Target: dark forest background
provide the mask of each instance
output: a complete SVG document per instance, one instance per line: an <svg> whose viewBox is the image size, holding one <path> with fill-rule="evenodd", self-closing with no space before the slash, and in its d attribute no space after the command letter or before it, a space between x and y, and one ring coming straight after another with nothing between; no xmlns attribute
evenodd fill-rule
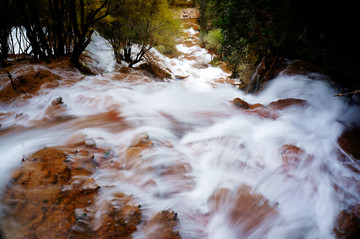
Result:
<svg viewBox="0 0 360 239"><path fill-rule="evenodd" d="M236 66L242 60L247 59L254 62L264 61L267 69L271 71L271 67L276 65L282 59L298 59L310 61L320 67L335 80L350 89L359 88L360 61L359 56L360 51L359 14L354 2L348 1L296 0L196 0L200 10L200 22L201 28L205 33L217 28L221 30L223 36L221 54L228 62L232 63L233 74L237 75Z"/></svg>

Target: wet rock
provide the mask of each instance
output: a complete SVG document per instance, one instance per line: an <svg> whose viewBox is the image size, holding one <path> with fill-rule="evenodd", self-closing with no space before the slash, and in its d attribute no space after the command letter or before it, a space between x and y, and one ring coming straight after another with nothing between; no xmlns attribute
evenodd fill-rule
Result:
<svg viewBox="0 0 360 239"><path fill-rule="evenodd" d="M237 190L236 195L235 203L233 208L230 213L230 219L232 223L240 225L245 233L250 233L254 229L264 222L277 214L277 212L275 208L269 205L269 201L260 194L252 193L251 191L251 187L244 185Z"/></svg>
<svg viewBox="0 0 360 239"><path fill-rule="evenodd" d="M171 211L165 210L159 213L158 213L145 223L144 228L144 232L145 232L148 239L180 239L181 237L178 231L175 229L178 223L177 215L178 214L173 211Z"/></svg>
<svg viewBox="0 0 360 239"><path fill-rule="evenodd" d="M351 129L347 130L339 137L338 142L339 146L348 154L356 159L360 160L360 146L359 148L360 142L360 129Z"/></svg>
<svg viewBox="0 0 360 239"><path fill-rule="evenodd" d="M75 210L75 216L77 219L76 223L72 228L81 235L86 235L90 238L131 238L130 236L136 229L141 219L141 214L140 207L134 204L131 196L121 193L115 193L107 199L100 199L89 208L80 208Z"/></svg>
<svg viewBox="0 0 360 239"><path fill-rule="evenodd" d="M65 201L74 202L81 198L78 194L72 195L69 201L69 194L61 192L63 185L70 181L71 175L70 167L66 162L66 156L63 151L49 148L39 151L22 162L21 166L12 173L11 182L6 188L2 196L2 204L4 208L4 218L1 226L7 238L27 238L50 237L55 237L59 234L66 233L71 224L71 211L72 205ZM51 232L48 232L51 227Z"/></svg>
<svg viewBox="0 0 360 239"><path fill-rule="evenodd" d="M283 172L288 173L293 170L299 167L299 166L302 162L309 163L313 158L313 156L306 154L305 151L298 147L294 145L284 145L280 148L280 152L281 158L283 162Z"/></svg>
<svg viewBox="0 0 360 239"><path fill-rule="evenodd" d="M266 118L275 119L278 117L276 113L276 111L271 111L263 106L262 104L254 104L252 105L238 98L235 98L232 102L235 107L240 108L238 109L244 110L245 113L253 115L256 115L262 118Z"/></svg>
<svg viewBox="0 0 360 239"><path fill-rule="evenodd" d="M250 107L248 103L243 100L239 99L241 98L236 98L231 102L237 107L243 109L249 109Z"/></svg>
<svg viewBox="0 0 360 239"><path fill-rule="evenodd" d="M179 160L169 165L163 165L154 169L157 171L164 181L173 182L173 187L167 191L168 194L172 194L179 193L186 191L191 190L195 187L194 178L190 175L191 169L191 165L188 163L181 160Z"/></svg>
<svg viewBox="0 0 360 239"><path fill-rule="evenodd" d="M104 73L104 69L98 66L100 65L98 61L99 60L94 59L93 55L90 51L86 50L85 50L81 55L79 60L88 71L95 75L100 75Z"/></svg>
<svg viewBox="0 0 360 239"><path fill-rule="evenodd" d="M136 230L136 226L140 221L141 213L138 207L131 202L131 197L121 193L115 195L111 201L104 203L104 212L95 210L98 206L96 203L100 188L94 179L89 177L96 166L91 162L91 158L85 156L94 155L99 149L90 148L77 150L67 149L72 155L66 154L64 150L52 148L45 148L28 157L24 157L20 167L13 171L10 182L4 189L1 200L3 211L0 226L5 238L109 238L117 236L123 238L127 238ZM100 213L104 219L98 222L94 212ZM90 172L86 173L80 169L85 165Z"/></svg>
<svg viewBox="0 0 360 239"><path fill-rule="evenodd" d="M354 162L344 153L339 149L336 152L337 160L339 161L345 166L351 170L356 173L360 173L360 164L356 163L356 161ZM360 190L360 187L359 188Z"/></svg>
<svg viewBox="0 0 360 239"><path fill-rule="evenodd" d="M324 73L324 70L318 67L307 61L298 60L292 61L288 61L281 59L276 59L272 58L265 60L263 59L257 68L254 75L246 86L244 86L244 90L249 93L253 93L262 91L265 87L265 85L281 73L287 75L305 75L311 78L311 73Z"/></svg>
<svg viewBox="0 0 360 239"><path fill-rule="evenodd" d="M286 99L281 99L277 101L273 102L271 102L268 106L269 109L278 110L282 110L291 107L305 107L307 104L308 103L304 100L292 98L288 98Z"/></svg>
<svg viewBox="0 0 360 239"><path fill-rule="evenodd" d="M147 74L151 77L156 77L154 78L162 80L166 79L170 79L171 78L171 74L165 69L162 68L159 64L154 61L150 61L142 64L137 68L144 71L143 72Z"/></svg>
<svg viewBox="0 0 360 239"><path fill-rule="evenodd" d="M224 205L231 195L231 190L227 188L221 188L217 190L216 190L210 198L209 201L211 207L213 212L214 212L220 209L220 207Z"/></svg>
<svg viewBox="0 0 360 239"><path fill-rule="evenodd" d="M360 204L359 204L349 209L351 210L344 210L340 212L336 220L335 225L334 231L336 235L337 238L342 239L355 239L360 238Z"/></svg>
<svg viewBox="0 0 360 239"><path fill-rule="evenodd" d="M131 72L131 68L123 66L118 69L116 70L119 72L125 74L130 74Z"/></svg>
<svg viewBox="0 0 360 239"><path fill-rule="evenodd" d="M50 148L46 148L34 154L28 159L23 161L21 167L15 170L12 175L12 183L19 185L23 185L30 188L42 185L53 184L63 184L67 182L71 178L71 173L69 165L65 163L67 156L63 151Z"/></svg>
<svg viewBox="0 0 360 239"><path fill-rule="evenodd" d="M285 109L292 107L304 107L308 104L305 100L290 98L277 100L279 101L272 102L266 107L263 105L258 103L256 104L250 104L243 100L239 98L235 98L232 102L233 105L238 108L242 110L244 110L245 113L252 114L259 116L262 118L277 119L279 116L278 112Z"/></svg>
<svg viewBox="0 0 360 239"><path fill-rule="evenodd" d="M151 187L157 185L157 180L162 180L172 184L173 186L167 189L166 193L160 193L155 195L162 198L178 193L193 189L195 185L193 177L190 175L191 169L191 165L185 159L186 156L178 152L176 157L172 156L167 163L152 163L156 162L157 148L161 148L164 147L173 149L174 146L169 142L165 142L157 141L153 142L148 134L140 134L134 138L131 144L124 151L118 162L120 163L122 169L135 170L136 173L127 179L141 183L143 187ZM160 178L153 178L156 180L148 180L144 181L142 176L150 173L157 175Z"/></svg>
<svg viewBox="0 0 360 239"><path fill-rule="evenodd" d="M62 100L62 97L57 97L59 98L54 99L48 107L45 112L45 116L44 119L46 120L50 120L54 119L61 118L62 114L66 111L64 103Z"/></svg>
<svg viewBox="0 0 360 239"><path fill-rule="evenodd" d="M229 219L231 223L235 225L241 230L242 234L247 235L251 234L255 228L257 228L271 218L277 215L277 211L275 207L270 205L268 200L263 196L259 194L252 192L252 188L247 185L241 185L236 192L234 192L226 188L222 188L218 190L210 197L209 202L213 213L220 210L225 210L229 212Z"/></svg>
<svg viewBox="0 0 360 239"><path fill-rule="evenodd" d="M145 135L141 135L134 139L134 140L131 145L130 145L126 151L126 157L130 159L133 158L141 157L141 152L146 149L150 149L153 145L153 143L148 135L144 134Z"/></svg>
<svg viewBox="0 0 360 239"><path fill-rule="evenodd" d="M282 71L284 74L291 75L306 75L310 73L322 73L325 71L321 68L316 66L310 62L306 61L299 60L291 62L290 62L286 68Z"/></svg>
<svg viewBox="0 0 360 239"><path fill-rule="evenodd" d="M11 77L13 84L8 84L1 90L0 95L0 100L4 102L10 101L21 95L30 95L35 94L45 85L48 87L53 87L58 85L58 81L60 77L49 70L44 68L29 66L22 66L17 69L13 66L8 68L2 69L1 80L5 82L10 82Z"/></svg>
<svg viewBox="0 0 360 239"><path fill-rule="evenodd" d="M183 76L179 75L175 75L175 77L177 80L181 80L185 79L189 77L189 75Z"/></svg>

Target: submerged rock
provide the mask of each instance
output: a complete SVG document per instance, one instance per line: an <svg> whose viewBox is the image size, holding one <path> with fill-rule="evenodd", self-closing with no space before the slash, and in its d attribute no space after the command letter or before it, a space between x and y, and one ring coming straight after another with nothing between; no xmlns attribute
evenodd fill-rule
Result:
<svg viewBox="0 0 360 239"><path fill-rule="evenodd" d="M305 100L292 98L288 98L286 99L281 99L277 101L273 102L271 102L268 106L269 109L278 110L282 110L291 107L304 107L308 104L307 103Z"/></svg>
<svg viewBox="0 0 360 239"><path fill-rule="evenodd" d="M278 214L276 207L269 204L269 200L262 195L254 192L250 186L246 185L242 185L234 192L226 188L221 188L214 193L209 199L209 203L212 209L212 214L219 210L223 211L227 211L229 215L229 219L232 224L241 230L241 234L245 235L249 235L257 228L261 225L265 226L266 222Z"/></svg>
<svg viewBox="0 0 360 239"><path fill-rule="evenodd" d="M242 110L246 113L251 115L255 115L260 117L263 118L268 118L275 119L277 118L277 114L274 112L268 110L264 105L260 104L252 104L254 105L249 104L245 101L238 98L236 98L231 102L237 107L235 108L239 108Z"/></svg>
<svg viewBox="0 0 360 239"><path fill-rule="evenodd" d="M262 118L266 118L275 119L279 117L279 116L278 112L289 108L292 107L302 108L306 106L307 102L305 100L290 98L277 100L279 101L272 102L266 107L263 105L258 103L256 104L250 104L243 100L239 98L235 98L232 102L232 103L235 107L240 109L244 111L245 113L250 114L256 115Z"/></svg>
<svg viewBox="0 0 360 239"><path fill-rule="evenodd" d="M1 94L0 100L4 102L10 101L22 94L28 95L35 94L40 90L42 86L46 84L50 87L54 87L58 85L57 81L60 77L58 76L48 70L39 68L35 69L32 67L22 67L20 72L15 71L8 73L7 80L5 75L2 80L5 81L12 81L12 84L8 84L1 90Z"/></svg>
<svg viewBox="0 0 360 239"><path fill-rule="evenodd" d="M306 154L306 152L302 149L294 145L283 145L280 149L280 155L283 162L283 172L288 174L292 171L297 169L301 163L309 163L313 158L313 156Z"/></svg>
<svg viewBox="0 0 360 239"><path fill-rule="evenodd" d="M342 210L339 214L336 220L335 225L334 231L338 239L355 239L360 238L360 204L353 206L350 210Z"/></svg>
<svg viewBox="0 0 360 239"><path fill-rule="evenodd" d="M158 213L145 223L144 228L144 230L146 234L148 239L180 239L181 237L178 231L175 229L178 223L177 215L178 214L172 211L165 210L159 213Z"/></svg>
<svg viewBox="0 0 360 239"><path fill-rule="evenodd" d="M348 154L355 158L356 159L360 160L360 130L358 129L351 129L346 131L339 137L338 142L339 146Z"/></svg>

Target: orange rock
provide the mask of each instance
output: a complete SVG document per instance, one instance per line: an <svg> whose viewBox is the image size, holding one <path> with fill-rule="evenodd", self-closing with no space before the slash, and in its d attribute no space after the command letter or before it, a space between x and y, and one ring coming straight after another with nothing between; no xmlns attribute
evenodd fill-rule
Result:
<svg viewBox="0 0 360 239"><path fill-rule="evenodd" d="M53 119L60 118L62 113L66 112L65 111L65 106L63 102L61 97L57 97L59 98L54 99L48 107L45 112L45 118L48 119Z"/></svg>
<svg viewBox="0 0 360 239"><path fill-rule="evenodd" d="M280 153L283 163L283 172L288 173L292 170L297 168L301 162L302 160L306 160L306 162L310 162L313 158L312 156L305 153L305 151L298 147L294 145L283 145L280 149Z"/></svg>
<svg viewBox="0 0 360 239"><path fill-rule="evenodd" d="M246 111L248 114L252 114L262 117L260 118L275 119L279 116L274 112L270 111L264 107L258 106L259 107Z"/></svg>
<svg viewBox="0 0 360 239"><path fill-rule="evenodd" d="M308 103L304 100L292 98L289 98L285 99L281 99L277 101L273 102L271 102L268 106L269 109L276 110L281 110L285 109L289 107L295 106L300 107L305 107L307 104Z"/></svg>
<svg viewBox="0 0 360 239"><path fill-rule="evenodd" d="M131 68L123 66L117 69L116 70L121 73L126 74L130 74L131 72Z"/></svg>
<svg viewBox="0 0 360 239"><path fill-rule="evenodd" d="M140 222L141 216L141 212L139 206L135 206L131 201L133 197L120 193L115 193L110 200L104 200L101 205L96 204L88 209L78 209L75 214L77 220L74 227L79 235L83 235L89 238L131 238L131 234L136 230L137 226ZM101 210L100 218L94 214L99 210Z"/></svg>
<svg viewBox="0 0 360 239"><path fill-rule="evenodd" d="M131 147L130 145L126 151L126 157L130 159L133 158L141 157L141 152L146 149L148 149L152 147L153 143L148 135L143 135L136 139L135 140L132 144Z"/></svg>
<svg viewBox="0 0 360 239"><path fill-rule="evenodd" d="M360 146L359 148L360 142L360 130L358 129L351 129L347 130L339 137L338 142L339 146L348 154L355 158L356 159L360 160Z"/></svg>
<svg viewBox="0 0 360 239"><path fill-rule="evenodd" d="M63 184L67 182L71 177L71 173L69 165L65 163L67 157L65 153L59 150L50 148L45 149L41 150L31 156L29 160L24 160L20 168L15 170L12 175L12 180L14 184L21 185L25 185L28 187L34 187L42 185L53 184Z"/></svg>
<svg viewBox="0 0 360 239"><path fill-rule="evenodd" d="M226 188L221 188L218 190L210 197L209 202L213 213L217 211L221 210L229 211L229 218L231 223L242 229L242 232L246 235L251 233L254 229L258 227L267 220L277 215L277 211L275 207L269 205L269 201L261 195L252 192L250 186L246 185L241 185L235 193Z"/></svg>
<svg viewBox="0 0 360 239"><path fill-rule="evenodd" d="M274 207L270 206L268 200L261 195L251 192L251 187L244 185L237 190L236 195L235 203L230 213L230 219L232 223L239 225L243 228L243 232L246 234L252 231L261 224L272 217L273 217L278 213Z"/></svg>
<svg viewBox="0 0 360 239"><path fill-rule="evenodd" d="M249 104L245 101L240 99L241 98L236 98L231 102L237 107L243 109L248 109L250 108Z"/></svg>
<svg viewBox="0 0 360 239"><path fill-rule="evenodd" d="M185 174L190 172L191 166L189 163L184 163L180 164L180 163L178 164L170 165L170 166L166 168L166 170L161 174L164 176L173 176L184 177Z"/></svg>
<svg viewBox="0 0 360 239"><path fill-rule="evenodd" d="M219 210L222 205L226 204L227 200L229 200L231 195L231 193L230 189L226 188L221 188L217 190L216 190L212 196L210 197L209 202L213 212Z"/></svg>
<svg viewBox="0 0 360 239"><path fill-rule="evenodd" d="M73 155L67 155L62 149L48 148L39 151L28 158L24 158L20 167L13 172L11 182L6 186L1 198L1 202L5 212L0 222L0 226L5 238L108 238L116 237L129 238L136 228L140 221L141 215L140 209L131 202L131 197L121 193L114 195L114 199L106 203L103 221L98 227L94 228L95 210L88 209L96 206L95 202L100 188L94 179L89 177L90 173L86 173L76 168L84 165L92 172L96 166L93 161L93 157L87 157L103 151L97 149L84 146L82 150L66 149ZM79 156L83 162L78 164ZM121 209L116 205L122 205Z"/></svg>
<svg viewBox="0 0 360 239"><path fill-rule="evenodd" d="M244 110L245 113L260 116L258 117L265 118L275 119L278 117L276 113L276 111L271 111L263 106L263 105L258 103L252 105L238 98L235 98L232 102L235 106L243 110Z"/></svg>
<svg viewBox="0 0 360 239"><path fill-rule="evenodd" d="M60 78L59 76L48 70L41 68L35 68L30 65L16 65L20 68L16 70L15 66L12 66L2 69L3 73L3 80L7 82L11 82L6 72L9 72L13 81L15 89L14 89L12 84L7 84L0 92L0 100L4 102L8 102L12 100L21 95L25 95L25 94L29 96L35 94L39 91L42 86L47 85L48 87L57 86Z"/></svg>
<svg viewBox="0 0 360 239"><path fill-rule="evenodd" d="M264 105L263 105L259 103L255 103L257 104L250 105L249 109L256 109L260 108L260 109L264 108Z"/></svg>
<svg viewBox="0 0 360 239"><path fill-rule="evenodd" d="M177 213L173 212L174 211L170 212L167 210L158 213L145 223L144 227L144 231L146 234L148 239L180 239L181 237L178 230L177 232L174 227L176 227L178 222L177 219Z"/></svg>

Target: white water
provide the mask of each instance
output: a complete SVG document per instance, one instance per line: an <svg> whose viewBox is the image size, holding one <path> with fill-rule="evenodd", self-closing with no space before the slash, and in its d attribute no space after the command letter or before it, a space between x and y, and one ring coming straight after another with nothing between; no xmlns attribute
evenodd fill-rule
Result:
<svg viewBox="0 0 360 239"><path fill-rule="evenodd" d="M174 75L188 76L185 80L162 82L153 81L140 83L132 78L113 80L114 73L107 73L102 76L86 77L71 86L62 83L55 89L44 89L40 94L23 103L15 102L9 105L0 105L1 113L13 112L22 113L22 117L11 116L1 122L3 128L19 125L27 129L0 137L0 183L2 187L8 181L10 170L19 164L23 155L28 155L46 146L64 145L68 140L81 133L94 140L99 147L111 147L116 160L124 169L110 168L98 169L93 176L102 189L102 197L99 201L109 199L115 190L133 195L138 203L142 205L143 220L164 209L170 209L178 213L180 235L185 238L335 238L332 231L336 215L346 207L360 202L360 195L356 188L360 180L360 176L347 168L337 159L336 153L338 149L337 140L346 126L357 122L360 112L357 108L349 106L343 98L333 97L336 92L324 81L312 80L304 76L278 76L258 95L248 95L227 84L216 83L216 80L229 76L218 68L196 68L199 64L204 65L211 58L203 48L178 45L179 51L197 56L197 60L188 60L182 57L170 59L161 56L162 64L170 68ZM238 97L250 103L268 104L279 99L291 98L304 99L309 105L304 108L291 107L278 113L278 119L269 119L246 113L233 107L230 101ZM249 185L251 194L262 196L276 212L267 217L255 226L246 229L248 224L258 219L264 200L260 200L260 207L236 203L236 192L244 193L243 184ZM118 112L131 127L121 131L108 129L116 128L116 124L79 124L77 120L111 110ZM291 168L288 173L284 173L280 150L282 146L291 144L303 149L312 160L306 160L307 156L303 156L298 167ZM67 108L61 117L72 116L73 120L51 124L41 123L46 115L46 109L50 102L61 96ZM124 156L126 148L131 145L133 139L147 134L153 143L153 147L142 152L140 160L129 162ZM232 193L223 195L218 211L214 209L211 197L219 188L228 188ZM170 166L182 165L188 170L168 175L163 174ZM247 208L245 215L237 214L238 219L230 220L235 208ZM145 238L140 225L133 238ZM155 180L156 184L144 187L149 180ZM113 68L112 62L104 65L108 70ZM194 38L195 31L189 30L189 34ZM101 54L97 52L98 59L102 59ZM334 184L340 189L335 191ZM110 184L115 187L107 189Z"/></svg>

